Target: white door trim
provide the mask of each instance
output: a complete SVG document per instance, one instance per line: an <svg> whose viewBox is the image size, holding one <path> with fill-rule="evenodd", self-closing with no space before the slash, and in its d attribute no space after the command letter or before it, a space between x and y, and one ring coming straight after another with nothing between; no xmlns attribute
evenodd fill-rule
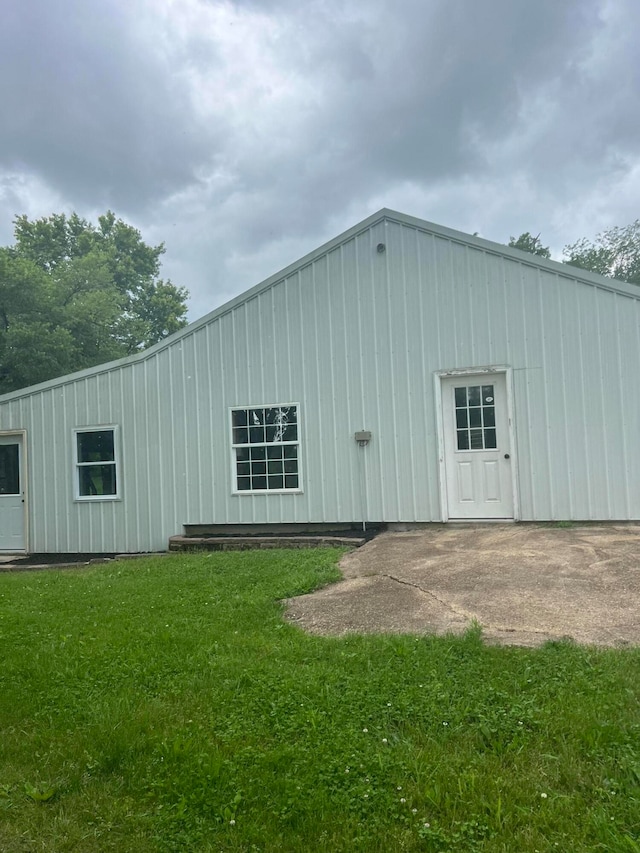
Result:
<svg viewBox="0 0 640 853"><path fill-rule="evenodd" d="M24 548L19 551L7 552L1 553L29 553L29 523L28 500L28 462L27 433L26 429L20 429L18 430L0 430L0 437L14 437L20 439L20 483L23 501L23 518L24 540Z"/></svg>
<svg viewBox="0 0 640 853"><path fill-rule="evenodd" d="M518 469L516 449L513 401L513 369L505 365L443 370L434 372L434 392L438 453L438 463L441 518L442 522L449 521L444 428L442 382L446 379L452 377L469 377L502 374L505 378L507 406L508 430L511 460L511 481L513 500L513 521L520 521L520 512L518 478Z"/></svg>

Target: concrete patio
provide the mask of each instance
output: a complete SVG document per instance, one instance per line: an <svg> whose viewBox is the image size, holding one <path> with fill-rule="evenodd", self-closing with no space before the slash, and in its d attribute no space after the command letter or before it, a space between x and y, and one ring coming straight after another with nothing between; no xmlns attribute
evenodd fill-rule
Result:
<svg viewBox="0 0 640 853"><path fill-rule="evenodd" d="M430 634L462 633L477 619L489 643L535 646L552 639L570 638L579 643L621 647L640 644L640 524L538 525L530 524L436 525L400 532L385 532L358 549L346 554L341 563L344 580L320 590L288 601L287 618L308 632L326 635L391 632Z"/></svg>

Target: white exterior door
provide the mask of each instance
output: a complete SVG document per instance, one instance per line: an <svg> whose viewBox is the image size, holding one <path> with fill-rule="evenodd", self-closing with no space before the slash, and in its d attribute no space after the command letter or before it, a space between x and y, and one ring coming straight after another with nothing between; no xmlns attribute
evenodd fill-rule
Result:
<svg viewBox="0 0 640 853"><path fill-rule="evenodd" d="M514 517L514 503L512 479L506 377L504 373L483 374L448 377L442 379L442 412L444 437L446 489L448 517L452 519L510 519Z"/></svg>
<svg viewBox="0 0 640 853"><path fill-rule="evenodd" d="M13 552L25 551L25 509L22 479L22 437L13 435L0 435L0 551Z"/></svg>

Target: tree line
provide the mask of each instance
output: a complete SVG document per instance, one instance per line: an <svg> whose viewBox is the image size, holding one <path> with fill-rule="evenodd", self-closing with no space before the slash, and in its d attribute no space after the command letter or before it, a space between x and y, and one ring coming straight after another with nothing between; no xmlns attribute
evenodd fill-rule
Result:
<svg viewBox="0 0 640 853"><path fill-rule="evenodd" d="M108 211L95 225L75 214L58 214L35 220L19 215L14 221L15 244L0 248L0 394L141 351L186 325L188 291L160 278L160 259L165 245L150 246L143 241L140 232Z"/></svg>
<svg viewBox="0 0 640 853"><path fill-rule="evenodd" d="M564 247L562 261L566 264L630 283L640 285L640 219L624 227L613 227L602 232L592 240L584 238ZM551 258L550 248L543 245L539 234L535 237L529 232L525 232L516 238L511 236L508 245L544 258Z"/></svg>

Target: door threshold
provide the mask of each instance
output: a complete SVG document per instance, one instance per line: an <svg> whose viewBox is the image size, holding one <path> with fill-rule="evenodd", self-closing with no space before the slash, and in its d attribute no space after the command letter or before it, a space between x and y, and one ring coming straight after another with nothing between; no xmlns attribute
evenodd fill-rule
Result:
<svg viewBox="0 0 640 853"><path fill-rule="evenodd" d="M464 523L483 524L490 524L494 523L503 524L515 523L515 518L489 518L491 519L483 518L449 518L447 523L458 524Z"/></svg>

